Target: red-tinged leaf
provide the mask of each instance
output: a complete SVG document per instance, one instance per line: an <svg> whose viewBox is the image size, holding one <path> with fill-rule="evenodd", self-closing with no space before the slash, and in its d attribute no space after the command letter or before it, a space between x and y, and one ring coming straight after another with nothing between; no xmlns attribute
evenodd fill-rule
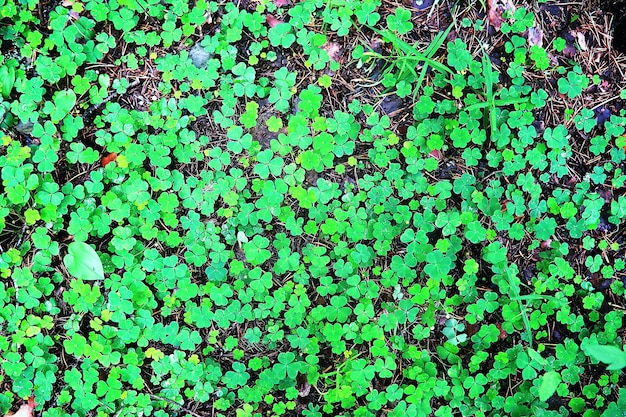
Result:
<svg viewBox="0 0 626 417"><path fill-rule="evenodd" d="M477 333L480 327L480 323L475 324L467 323L465 331L468 337L469 338L470 338L475 334Z"/></svg>
<svg viewBox="0 0 626 417"><path fill-rule="evenodd" d="M496 327L497 327L500 333L499 332L498 339L500 340L504 340L508 336L507 332L503 329L500 323L496 323Z"/></svg>
<svg viewBox="0 0 626 417"><path fill-rule="evenodd" d="M115 161L118 155L115 153L110 153L101 159L101 161L102 167L104 167L111 162Z"/></svg>
<svg viewBox="0 0 626 417"><path fill-rule="evenodd" d="M23 404L16 413L7 412L4 417L10 417L8 416L17 417L33 417L33 413L32 413L36 406L36 404L34 400L34 395L33 397L32 394L27 403Z"/></svg>
<svg viewBox="0 0 626 417"><path fill-rule="evenodd" d="M540 247L543 249L549 249L551 247L552 239L548 239L541 242Z"/></svg>
<svg viewBox="0 0 626 417"><path fill-rule="evenodd" d="M516 10L511 0L488 0L488 18L491 25L498 31L499 31L504 20L503 14L507 11L512 13Z"/></svg>
<svg viewBox="0 0 626 417"><path fill-rule="evenodd" d="M277 7L281 7L290 5L289 4L289 0L274 0L274 5Z"/></svg>
<svg viewBox="0 0 626 417"><path fill-rule="evenodd" d="M269 14L267 14L266 17L266 21L271 28L273 28L284 22L276 18Z"/></svg>
<svg viewBox="0 0 626 417"><path fill-rule="evenodd" d="M442 155L440 151L436 149L432 151L431 151L429 155L429 156L434 158L435 160L440 161L442 157Z"/></svg>

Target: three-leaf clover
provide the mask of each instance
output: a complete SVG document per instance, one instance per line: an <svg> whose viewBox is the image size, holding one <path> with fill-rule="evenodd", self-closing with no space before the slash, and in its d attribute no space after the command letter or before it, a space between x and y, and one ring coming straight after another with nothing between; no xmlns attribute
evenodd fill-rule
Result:
<svg viewBox="0 0 626 417"><path fill-rule="evenodd" d="M396 31L401 35L408 33L413 27L413 25L410 20L411 18L411 13L410 11L400 7L395 9L395 14L387 16L387 23L390 30Z"/></svg>

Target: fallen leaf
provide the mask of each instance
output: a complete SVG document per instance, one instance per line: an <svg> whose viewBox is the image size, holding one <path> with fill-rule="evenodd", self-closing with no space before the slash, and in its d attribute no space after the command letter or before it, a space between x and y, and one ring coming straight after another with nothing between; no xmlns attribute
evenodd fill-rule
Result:
<svg viewBox="0 0 626 417"><path fill-rule="evenodd" d="M341 48L339 44L335 42L326 42L322 48L327 52L330 59L334 61L338 61L339 51L340 53Z"/></svg>
<svg viewBox="0 0 626 417"><path fill-rule="evenodd" d="M298 395L301 397L305 397L309 395L311 389L311 385L308 383L306 375L299 374L296 379L297 383Z"/></svg>
<svg viewBox="0 0 626 417"><path fill-rule="evenodd" d="M543 33L540 28L539 28L535 26L528 29L528 41L530 46L536 45L541 48L542 46L543 48Z"/></svg>
<svg viewBox="0 0 626 417"><path fill-rule="evenodd" d="M36 405L36 404L34 400L34 395L33 397L32 394L27 403L23 404L16 413L7 412L4 417L10 417L8 416L17 417L33 417L33 413L31 412L35 409Z"/></svg>
<svg viewBox="0 0 626 417"><path fill-rule="evenodd" d="M381 108L386 115L392 115L396 112L400 110L405 109L404 101L400 97L395 94L391 94L393 95L388 95L384 97L381 103Z"/></svg>
<svg viewBox="0 0 626 417"><path fill-rule="evenodd" d="M602 80L600 84L600 88L602 89L603 92L607 92L611 85L609 81L607 80Z"/></svg>
<svg viewBox="0 0 626 417"><path fill-rule="evenodd" d="M298 391L298 395L301 397L305 397L309 395L311 388L311 386L307 383L305 383L302 388Z"/></svg>
<svg viewBox="0 0 626 417"><path fill-rule="evenodd" d="M549 249L551 247L552 239L548 239L541 242L540 247L543 249Z"/></svg>
<svg viewBox="0 0 626 417"><path fill-rule="evenodd" d="M197 68L202 68L206 66L208 60L212 58L212 53L208 52L201 44L197 43L189 50L189 55L192 61L193 65Z"/></svg>
<svg viewBox="0 0 626 417"><path fill-rule="evenodd" d="M588 48L584 34L580 32L576 31L575 31L571 33L575 38L579 46L582 51L586 51Z"/></svg>
<svg viewBox="0 0 626 417"><path fill-rule="evenodd" d="M266 21L271 28L273 28L284 22L276 18L269 14L267 14L266 17Z"/></svg>
<svg viewBox="0 0 626 417"><path fill-rule="evenodd" d="M610 110L604 107L599 107L601 108L596 109L596 116L597 124L603 124L610 118L611 114Z"/></svg>
<svg viewBox="0 0 626 417"><path fill-rule="evenodd" d="M512 13L515 11L515 7L512 2L512 0L488 0L488 18L491 25L498 31L500 30L502 24L505 20L503 14L508 11Z"/></svg>
<svg viewBox="0 0 626 417"><path fill-rule="evenodd" d="M572 43L568 42L567 41L566 46L562 52L562 53L565 57L572 58L576 56L578 52L577 48Z"/></svg>
<svg viewBox="0 0 626 417"><path fill-rule="evenodd" d="M109 153L107 156L103 157L101 161L102 167L104 167L111 162L115 161L118 155L116 154L118 153Z"/></svg>

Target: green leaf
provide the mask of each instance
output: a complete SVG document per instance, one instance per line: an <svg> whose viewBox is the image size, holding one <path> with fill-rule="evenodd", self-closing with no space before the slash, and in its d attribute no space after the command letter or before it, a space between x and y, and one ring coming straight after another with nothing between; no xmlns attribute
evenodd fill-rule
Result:
<svg viewBox="0 0 626 417"><path fill-rule="evenodd" d="M412 13L408 10L400 7L395 10L395 15L389 15L387 18L387 23L390 30L395 31L402 35L407 33L414 27L410 20Z"/></svg>
<svg viewBox="0 0 626 417"><path fill-rule="evenodd" d="M539 395L541 401L547 401L554 393L561 382L561 374L555 371L550 371L541 377L541 383L539 389Z"/></svg>
<svg viewBox="0 0 626 417"><path fill-rule="evenodd" d="M51 120L56 123L62 120L73 108L76 102L76 94L71 90L64 90L57 93L54 97L54 101L55 107L53 111L50 115Z"/></svg>
<svg viewBox="0 0 626 417"><path fill-rule="evenodd" d="M0 68L0 92L5 99L8 99L15 83L16 77L15 72L15 68L5 65Z"/></svg>
<svg viewBox="0 0 626 417"><path fill-rule="evenodd" d="M103 266L99 256L93 248L84 242L72 242L68 247L68 254L64 257L63 261L70 274L76 278L84 280L99 280L104 279L104 275Z"/></svg>
<svg viewBox="0 0 626 417"><path fill-rule="evenodd" d="M283 22L274 27L270 28L268 35L272 46L282 46L283 48L287 48L291 46L296 39L296 36L292 32L292 28L290 24Z"/></svg>
<svg viewBox="0 0 626 417"><path fill-rule="evenodd" d="M586 355L593 358L598 361L602 362L609 365L606 369L611 370L618 370L626 367L626 352L619 348L614 346L598 344L597 340L594 339L590 341L588 339L581 344L581 348Z"/></svg>

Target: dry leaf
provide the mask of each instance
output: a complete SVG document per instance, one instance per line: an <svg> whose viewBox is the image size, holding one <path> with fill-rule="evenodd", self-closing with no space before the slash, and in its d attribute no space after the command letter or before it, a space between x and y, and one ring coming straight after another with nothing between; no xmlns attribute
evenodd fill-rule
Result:
<svg viewBox="0 0 626 417"><path fill-rule="evenodd" d="M511 0L488 0L488 18L491 25L498 31L500 30L501 26L504 21L503 14L507 11L512 13L516 10Z"/></svg>
<svg viewBox="0 0 626 417"><path fill-rule="evenodd" d="M102 158L101 163L102 167L104 167L111 162L115 161L118 155L116 154L118 153L109 153L109 154Z"/></svg>
<svg viewBox="0 0 626 417"><path fill-rule="evenodd" d="M338 61L339 53L341 49L340 45L334 42L327 42L322 48L327 52L330 59L334 61Z"/></svg>
<svg viewBox="0 0 626 417"><path fill-rule="evenodd" d="M31 396L28 401L28 402L22 405L16 413L7 412L4 417L10 417L8 416L17 417L33 417L33 413L32 413L36 406L36 404L34 400L34 396Z"/></svg>
<svg viewBox="0 0 626 417"><path fill-rule="evenodd" d="M311 385L308 383L307 378L305 375L299 374L296 379L297 383L298 395L301 397L305 397L309 395L311 389Z"/></svg>
<svg viewBox="0 0 626 417"><path fill-rule="evenodd" d="M577 48L572 44L568 42L567 44L566 42L566 46L562 52L562 53L565 57L572 58L576 56L578 52Z"/></svg>
<svg viewBox="0 0 626 417"><path fill-rule="evenodd" d="M540 28L539 28L535 26L528 29L528 41L530 46L536 45L541 48L542 46L543 48L543 34Z"/></svg>
<svg viewBox="0 0 626 417"><path fill-rule="evenodd" d="M575 38L579 46L582 51L586 51L588 48L585 37L583 33L577 31L573 31L572 34Z"/></svg>
<svg viewBox="0 0 626 417"><path fill-rule="evenodd" d="M299 389L298 395L301 397L305 397L309 395L311 388L310 384L309 384L305 382L301 389Z"/></svg>
<svg viewBox="0 0 626 417"><path fill-rule="evenodd" d="M432 6L435 2L435 0L412 0L412 6L417 9L419 10L423 10L428 8Z"/></svg>

